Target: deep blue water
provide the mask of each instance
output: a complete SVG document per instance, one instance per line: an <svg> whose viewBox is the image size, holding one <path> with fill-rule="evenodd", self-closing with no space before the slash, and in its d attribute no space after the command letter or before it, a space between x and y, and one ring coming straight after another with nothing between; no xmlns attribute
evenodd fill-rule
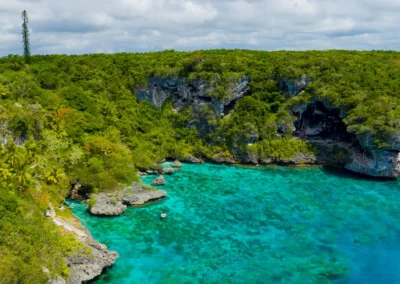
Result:
<svg viewBox="0 0 400 284"><path fill-rule="evenodd" d="M72 203L74 213L82 219L95 238L120 254L120 260L95 283L290 283L400 283L400 184L396 181L374 181L320 168L285 168L281 167L247 168L209 164L199 165L184 164L183 169L172 176L165 176L168 199L141 208L130 208L120 217L104 218L93 217L86 213L83 205ZM160 220L159 215L164 212L168 214L166 220ZM155 176L142 178L148 185Z"/></svg>

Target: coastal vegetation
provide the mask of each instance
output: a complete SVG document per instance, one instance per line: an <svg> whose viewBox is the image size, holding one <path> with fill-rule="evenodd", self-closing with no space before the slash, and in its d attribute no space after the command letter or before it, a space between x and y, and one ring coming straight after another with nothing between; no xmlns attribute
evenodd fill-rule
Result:
<svg viewBox="0 0 400 284"><path fill-rule="evenodd" d="M211 159L217 155L227 159L233 157L232 149L239 151L253 151L262 157L289 158L299 153L316 151L309 143L292 137L292 131L281 132L278 128L291 129L293 118L288 111L293 105L318 99L341 108L349 131L357 135L372 134L379 138L386 137L400 129L400 65L400 53L388 51L361 52L345 51L271 52L240 50L216 50L185 52L169 50L163 52L76 55L30 55L28 63L23 56L11 55L0 59L0 113L2 145L0 149L0 214L0 275L7 275L6 283L42 283L49 275L42 273L42 266L48 267L51 276L68 274L63 258L79 246L67 236L60 237L60 231L42 214L47 208L49 200L59 204L67 197L72 184L79 182L83 193L98 192L122 188L137 180L136 169L160 169L159 162L165 158L180 159L193 156ZM183 78L189 82L204 80L214 87L209 96L222 100L230 95L227 91L229 84L247 75L249 82L245 96L237 100L228 114L221 117L207 106L197 111L190 107L175 112L170 99L159 109L147 101L138 101L135 95L138 89L148 86L148 78ZM295 97L283 92L279 84L283 79L296 80L304 77L312 79L302 92ZM194 126L201 120L208 124L208 132Z"/></svg>

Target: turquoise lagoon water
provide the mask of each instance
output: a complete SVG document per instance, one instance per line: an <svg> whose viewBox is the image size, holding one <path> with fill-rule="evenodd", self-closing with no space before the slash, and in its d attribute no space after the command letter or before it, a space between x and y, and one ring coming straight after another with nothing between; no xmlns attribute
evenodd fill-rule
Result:
<svg viewBox="0 0 400 284"><path fill-rule="evenodd" d="M83 205L72 203L74 213L80 217L96 239L108 245L110 249L118 251L120 257L114 266L95 283L381 283L400 283L400 187L397 181L374 181L322 168L284 168L280 167L250 168L208 164L200 165L184 164L183 169L172 176L165 176L168 199L141 208L129 208L121 217L101 218L90 216ZM159 220L159 214L166 212L169 216L164 220ZM149 185L154 176L142 178Z"/></svg>

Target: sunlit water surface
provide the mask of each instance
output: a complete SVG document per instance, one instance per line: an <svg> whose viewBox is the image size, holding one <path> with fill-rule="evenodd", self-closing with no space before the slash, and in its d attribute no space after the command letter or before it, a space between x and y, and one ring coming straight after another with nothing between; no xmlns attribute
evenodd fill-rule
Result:
<svg viewBox="0 0 400 284"><path fill-rule="evenodd" d="M400 187L397 181L374 181L320 168L284 168L280 167L250 168L207 164L201 165L184 164L182 170L172 176L165 176L166 184L163 188L168 191L168 199L140 208L129 208L121 217L103 218L91 216L86 212L84 204L70 203L75 214L80 217L96 239L119 253L120 257L114 266L95 283L310 283L400 283ZM150 184L155 176L143 177L145 183ZM160 213L167 213L167 219L159 220Z"/></svg>

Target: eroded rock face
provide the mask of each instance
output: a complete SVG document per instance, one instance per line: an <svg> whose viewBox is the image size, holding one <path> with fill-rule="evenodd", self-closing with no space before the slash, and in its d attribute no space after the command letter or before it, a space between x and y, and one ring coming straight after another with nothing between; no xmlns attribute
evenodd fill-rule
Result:
<svg viewBox="0 0 400 284"><path fill-rule="evenodd" d="M96 203L92 206L88 206L87 208L91 214L95 215L106 216L116 216L120 215L125 211L127 207L121 201L114 197L111 197L103 193L99 193L101 194L92 194L92 197L95 199Z"/></svg>
<svg viewBox="0 0 400 284"><path fill-rule="evenodd" d="M363 134L358 136L359 141L361 146L366 149L374 149L378 147L379 147L380 150L385 151L399 151L400 153L400 130L399 132L395 132L388 135L382 136L384 137L375 136L369 133ZM377 145L380 144L382 145Z"/></svg>
<svg viewBox="0 0 400 284"><path fill-rule="evenodd" d="M309 153L299 153L294 156L290 158L283 158L278 160L277 163L287 165L312 165L317 163L317 159L316 155Z"/></svg>
<svg viewBox="0 0 400 284"><path fill-rule="evenodd" d="M375 177L390 178L396 178L400 176L400 132L396 132L389 135L379 137L375 136L370 133L363 134L358 136L360 147L356 149L352 153L352 161L345 166L345 168L355 172Z"/></svg>
<svg viewBox="0 0 400 284"><path fill-rule="evenodd" d="M224 155L220 153L221 154L216 154L211 157L211 159L213 162L225 164L236 164L237 162L233 157L229 157Z"/></svg>
<svg viewBox="0 0 400 284"><path fill-rule="evenodd" d="M303 90L307 87L308 83L312 82L312 78L308 77L305 74L301 77L293 79L289 79L285 77L279 82L279 87L283 94L288 96L292 96L292 97L297 95Z"/></svg>
<svg viewBox="0 0 400 284"><path fill-rule="evenodd" d="M347 127L341 119L345 116L340 108L335 107L329 104L325 101L315 101L311 103L293 106L292 113L298 118L294 123L295 128L294 135L315 145L317 149L317 154L315 157L315 163L343 167L354 172L378 178L397 178L400 174L400 132L377 137L369 133L357 136L347 131Z"/></svg>
<svg viewBox="0 0 400 284"><path fill-rule="evenodd" d="M118 198L128 205L142 205L148 202L164 198L167 196L167 192L164 190L160 190L153 188L147 187L142 184L138 183L132 183L131 186L124 188L120 194L119 192Z"/></svg>
<svg viewBox="0 0 400 284"><path fill-rule="evenodd" d="M211 94L214 88L213 84L202 80L190 82L183 78L174 77L160 78L149 78L147 87L143 87L136 91L136 96L139 101L147 100L157 108L161 108L164 103L167 99L171 99L172 101L173 108L178 111L191 105L195 106L210 105L216 114L224 113L227 107L236 100L244 96L250 79L246 76L244 76L236 81L232 81L229 85L226 91L227 96L223 99L218 99L211 96Z"/></svg>
<svg viewBox="0 0 400 284"><path fill-rule="evenodd" d="M376 150L372 150L371 152L365 151L358 151L352 153L352 161L344 166L345 168L354 172L374 177L387 178L396 178L400 176L400 156L399 152L392 151Z"/></svg>
<svg viewBox="0 0 400 284"><path fill-rule="evenodd" d="M188 156L190 157L183 158L181 159L183 162L196 164L200 164L204 163L204 160L200 158L192 156Z"/></svg>
<svg viewBox="0 0 400 284"><path fill-rule="evenodd" d="M81 240L84 246L83 252L73 255L67 258L67 264L70 270L69 272L69 276L66 282L76 284L84 283L93 279L100 275L104 269L112 266L119 257L118 253L115 251L109 251L105 245L101 244L92 238L88 230L86 230L87 236L85 240ZM88 246L90 253L86 253ZM53 282L56 283L63 283L61 282Z"/></svg>
<svg viewBox="0 0 400 284"><path fill-rule="evenodd" d="M294 106L292 110L292 114L297 117L294 123L295 128L294 135L303 139L310 140L327 140L342 141L355 139L355 136L347 132L347 127L343 121L342 121L340 108L330 106L322 101L316 101L311 103L298 105Z"/></svg>

